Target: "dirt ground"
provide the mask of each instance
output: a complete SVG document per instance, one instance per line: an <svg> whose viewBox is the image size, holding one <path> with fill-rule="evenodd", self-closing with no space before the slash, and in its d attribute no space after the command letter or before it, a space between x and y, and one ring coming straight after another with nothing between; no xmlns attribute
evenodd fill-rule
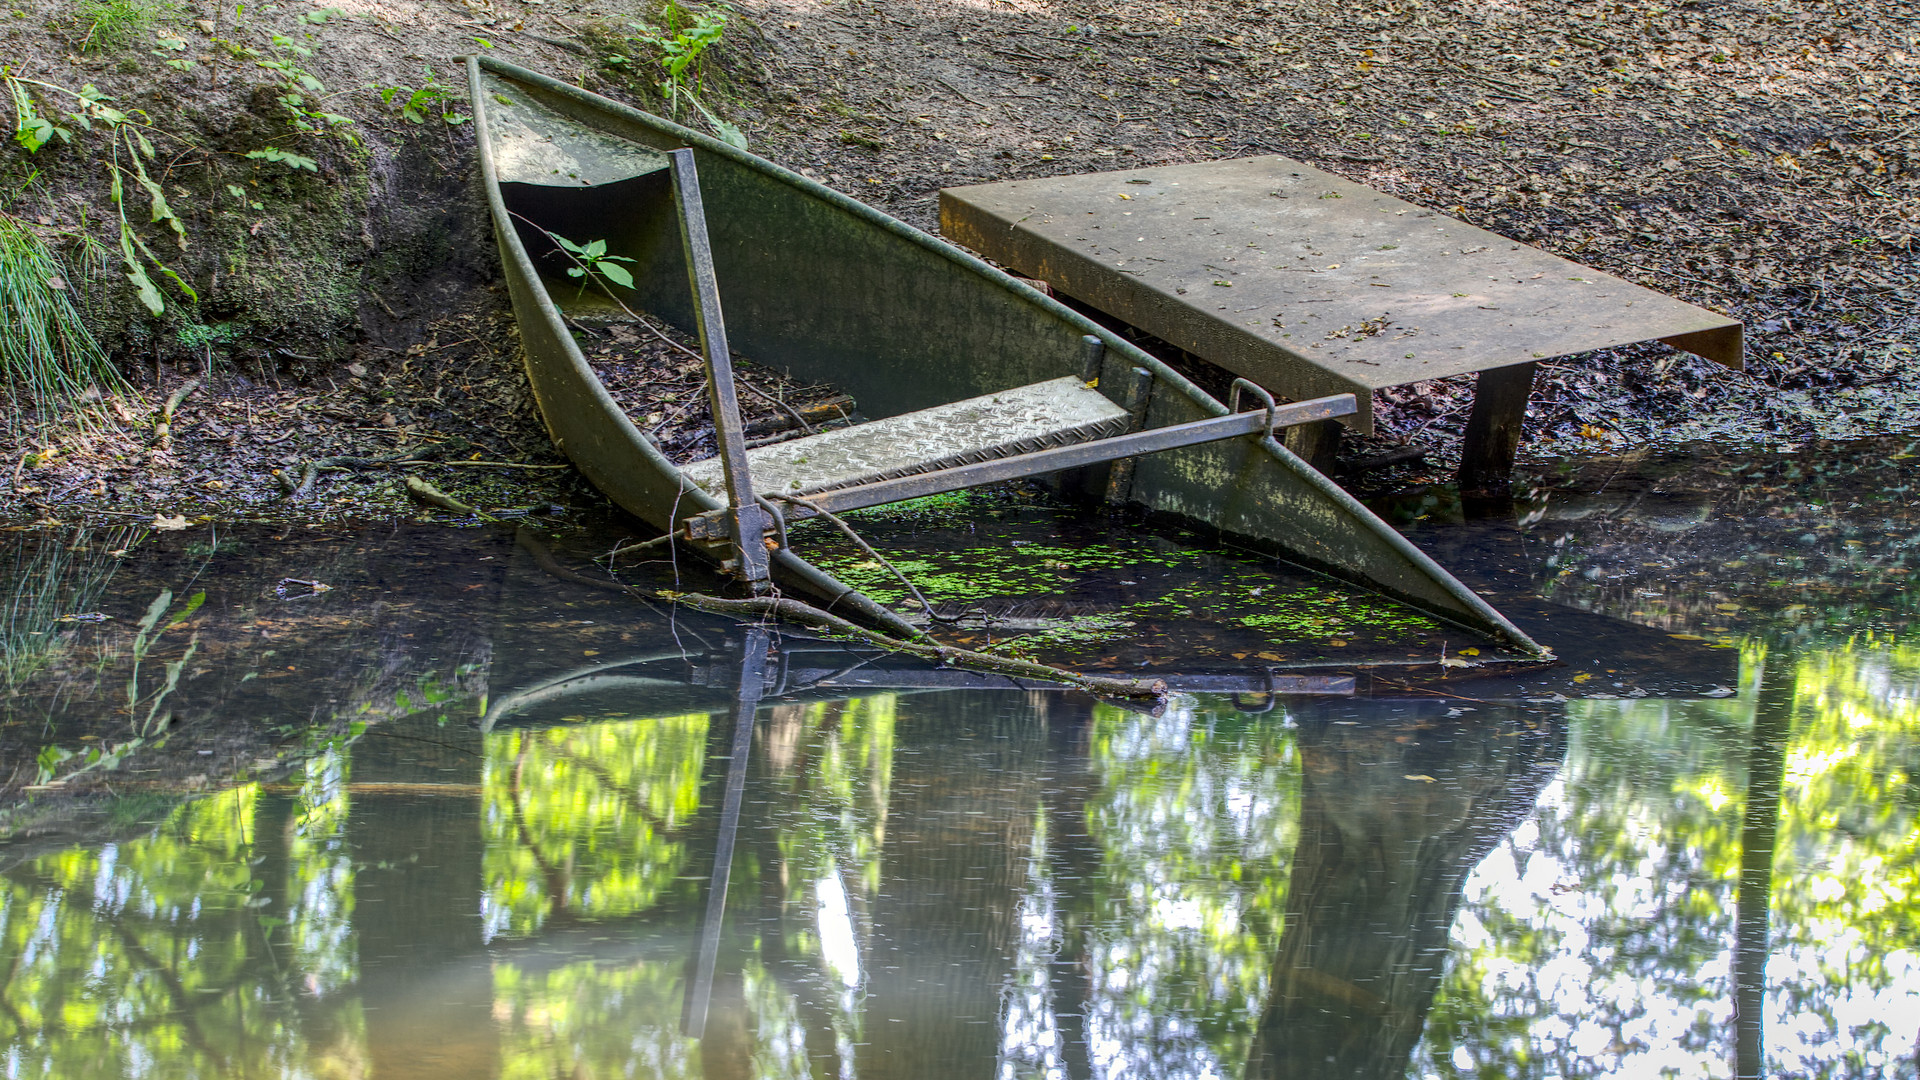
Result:
<svg viewBox="0 0 1920 1080"><path fill-rule="evenodd" d="M1914 72L1920 5L1760 2L1108 3L738 1L701 77L708 105L743 129L755 150L931 231L941 186L1278 152L1747 322L1748 369L1738 374L1655 345L1553 361L1536 387L1524 452L1536 457L1701 440L1782 444L1909 428L1920 409L1912 236L1916 220ZM672 20L657 3L479 2L147 6L130 36L103 46L97 13L130 1L28 3L0 28L10 73L71 89L90 83L173 136L162 171L186 226L185 246L164 248L199 295L153 320L132 302L115 258L74 277L135 392L92 407L104 431L64 438L18 425L7 434L0 515L18 521L104 513L130 519L252 516L304 520L409 512L394 481L413 470L473 503L509 507L580 494L532 416L473 171L469 130L456 56L483 48L658 111L659 49L635 29ZM101 136L81 132L72 147L0 150L0 206L67 252L86 234L111 244ZM1465 421L1467 387L1435 382L1382 393L1379 435L1348 449L1358 459L1413 446L1426 458L1366 477L1368 487L1416 483L1442 475ZM291 66L323 86L306 103L347 120L297 132L282 101ZM316 163L311 172L244 156L263 147L294 148ZM164 446L154 430L162 403L194 377ZM158 247L165 231L139 214L137 228Z"/></svg>

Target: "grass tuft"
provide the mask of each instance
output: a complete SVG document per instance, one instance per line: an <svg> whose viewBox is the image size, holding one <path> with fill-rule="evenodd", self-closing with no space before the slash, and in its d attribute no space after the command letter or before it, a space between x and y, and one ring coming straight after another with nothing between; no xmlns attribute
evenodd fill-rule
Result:
<svg viewBox="0 0 1920 1080"><path fill-rule="evenodd" d="M0 211L0 380L6 383L9 419L17 425L33 414L44 424L63 408L70 407L84 398L123 389L125 385L87 328L72 298L74 289L67 271L41 238L14 217ZM76 409L75 416L83 427L88 423Z"/></svg>
<svg viewBox="0 0 1920 1080"><path fill-rule="evenodd" d="M86 29L79 47L82 53L113 51L131 44L152 21L157 6L148 0L87 0L76 8L76 14Z"/></svg>

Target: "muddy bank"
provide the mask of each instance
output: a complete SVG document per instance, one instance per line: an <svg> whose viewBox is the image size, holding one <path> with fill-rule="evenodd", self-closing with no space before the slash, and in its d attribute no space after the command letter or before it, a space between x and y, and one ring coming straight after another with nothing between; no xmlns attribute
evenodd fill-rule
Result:
<svg viewBox="0 0 1920 1080"><path fill-rule="evenodd" d="M1535 456L1685 441L1790 441L1906 428L1920 390L1911 366L1914 199L1910 29L1889 4L1818 13L1787 4L1421 5L1364 11L1334 3L789 5L740 3L688 82L760 152L930 230L941 185L1277 152L1748 321L1750 370L1739 375L1653 345L1555 362L1536 389L1527 445ZM533 417L477 188L457 56L485 48L645 108L663 110L660 39L687 18L652 4L456 4L228 7L51 1L23 6L0 33L30 107L71 132L31 153L19 141L0 151L5 209L66 258L73 292L131 389L89 404L95 433L58 435L15 424L4 437L0 514L15 521L97 514L303 520L407 513L391 464L319 467L327 459L434 460L433 481L471 503L518 508L583 496ZM1383 393L1380 436L1350 448L1352 458L1412 458L1368 481L1384 487L1442 474L1464 424L1467 387L1438 382ZM157 150L150 169L180 227L151 218L151 200L129 172L114 204L115 129L62 122L88 85L138 121ZM117 220L124 211L165 310L153 315L128 279ZM162 439L155 428L166 401L195 378Z"/></svg>

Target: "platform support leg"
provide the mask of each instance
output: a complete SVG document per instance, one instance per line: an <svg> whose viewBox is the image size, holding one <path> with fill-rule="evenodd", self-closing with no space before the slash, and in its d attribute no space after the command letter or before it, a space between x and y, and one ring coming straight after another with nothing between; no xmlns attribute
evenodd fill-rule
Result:
<svg viewBox="0 0 1920 1080"><path fill-rule="evenodd" d="M1284 446L1314 469L1324 474L1331 473L1335 466L1343 425L1335 419L1298 424L1287 428L1281 440Z"/></svg>
<svg viewBox="0 0 1920 1080"><path fill-rule="evenodd" d="M1528 401L1533 385L1536 363L1527 363L1483 370L1479 375L1464 440L1458 481L1462 492L1478 492L1495 495L1506 494L1510 488L1512 470L1521 436Z"/></svg>
<svg viewBox="0 0 1920 1080"><path fill-rule="evenodd" d="M1144 428L1154 382L1154 373L1142 368L1132 367L1127 371L1119 402L1129 413L1128 432L1138 432ZM1129 457L1113 461L1109 467L1105 501L1110 508L1124 507L1130 498L1136 459Z"/></svg>

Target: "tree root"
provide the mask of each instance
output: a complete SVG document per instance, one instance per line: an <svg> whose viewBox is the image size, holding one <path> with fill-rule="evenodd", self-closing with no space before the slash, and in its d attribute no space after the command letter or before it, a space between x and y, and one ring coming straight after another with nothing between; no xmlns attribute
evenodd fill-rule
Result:
<svg viewBox="0 0 1920 1080"><path fill-rule="evenodd" d="M444 445L425 445L403 449L390 454L377 456L337 455L311 459L304 463L297 483L285 472L276 469L273 474L289 497L300 498L308 493L321 471L363 468L380 468L399 465L421 464L445 449Z"/></svg>

